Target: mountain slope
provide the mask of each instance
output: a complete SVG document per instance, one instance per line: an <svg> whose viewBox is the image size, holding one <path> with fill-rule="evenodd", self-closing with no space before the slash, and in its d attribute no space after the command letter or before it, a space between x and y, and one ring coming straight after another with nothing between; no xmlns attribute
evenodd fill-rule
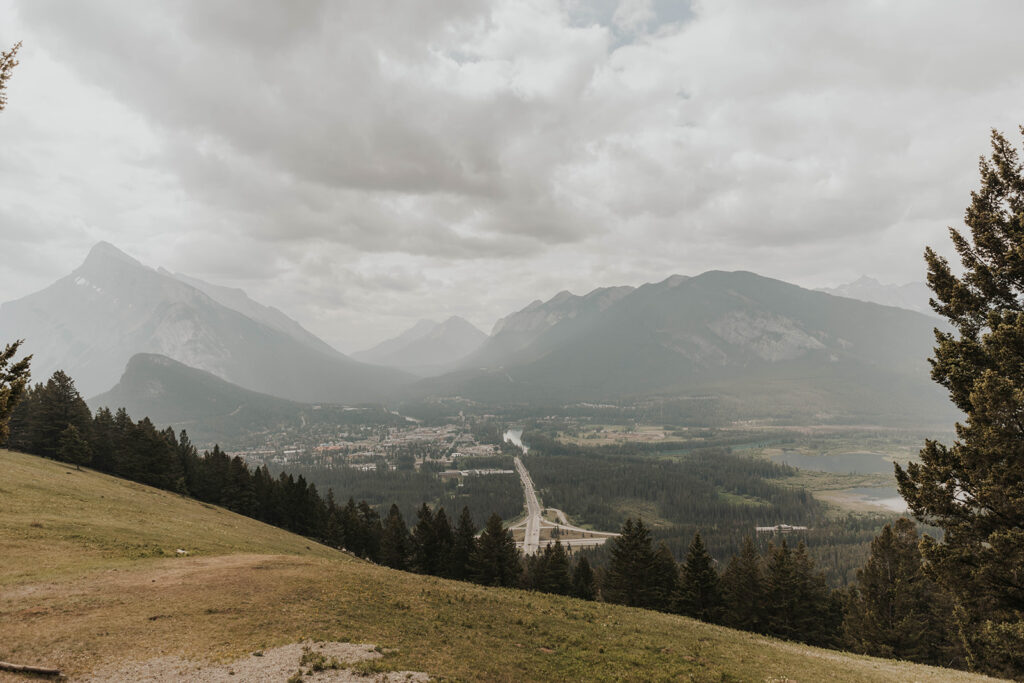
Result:
<svg viewBox="0 0 1024 683"><path fill-rule="evenodd" d="M88 471L77 472L55 461L0 450L4 506L0 506L0 533L5 557L0 569L0 636L5 660L59 666L71 679L115 665L177 654L203 663L233 659L306 638L376 644L388 654L365 673L406 669L425 671L440 679L469 680L699 680L972 681L985 679L961 672L857 656L803 646L705 624L678 616L523 591L482 587L378 567L272 527L178 495ZM189 557L175 557L178 548L190 551Z"/></svg>
<svg viewBox="0 0 1024 683"><path fill-rule="evenodd" d="M423 376L438 374L449 369L480 347L488 336L460 316L452 316L440 324L425 319L397 337L384 341L370 349L352 354L354 358L364 362L394 367Z"/></svg>
<svg viewBox="0 0 1024 683"><path fill-rule="evenodd" d="M87 400L92 410L108 406L112 411L123 406L134 419L148 418L157 425L187 430L193 442L199 444L217 443L229 450L252 434L280 431L325 422L335 427L367 419L379 424L402 420L380 407L370 406L354 409L336 405L299 403L248 390L228 382L210 373L186 366L165 356L154 354L137 354L131 358L119 382L109 391Z"/></svg>
<svg viewBox="0 0 1024 683"><path fill-rule="evenodd" d="M527 348L546 332L562 322L600 313L631 293L634 288L627 286L598 288L583 296L575 295L567 291L562 291L546 302L535 301L519 311L497 321L489 338L478 350L459 364L464 368L499 366L510 361L515 354Z"/></svg>
<svg viewBox="0 0 1024 683"><path fill-rule="evenodd" d="M34 355L33 378L43 380L56 369L64 369L75 379L81 393L91 396L115 384L130 357L140 352L159 353L252 390L296 400L342 402L376 400L409 380L403 373L358 363L332 350L318 350L288 334L224 306L191 285L147 267L106 243L97 244L80 267L44 290L0 306L0 338L25 338L25 349Z"/></svg>
<svg viewBox="0 0 1024 683"><path fill-rule="evenodd" d="M172 274L162 269L157 269L160 273L171 276L201 291L223 306L239 312L253 320L284 333L310 348L329 355L341 356L338 351L311 333L294 320L290 318L278 309L270 306L265 306L253 300L242 290L213 284L179 273Z"/></svg>
<svg viewBox="0 0 1024 683"><path fill-rule="evenodd" d="M950 415L943 392L930 382L927 361L933 341L934 320L913 312L831 296L749 273L712 271L690 279L674 278L634 289L605 308L593 307L553 322L522 347L491 359L491 367L464 370L423 384L428 391L454 393L484 401L570 401L665 396L726 395L743 402L747 416L783 417L796 412L813 419L882 419L892 416L932 420Z"/></svg>

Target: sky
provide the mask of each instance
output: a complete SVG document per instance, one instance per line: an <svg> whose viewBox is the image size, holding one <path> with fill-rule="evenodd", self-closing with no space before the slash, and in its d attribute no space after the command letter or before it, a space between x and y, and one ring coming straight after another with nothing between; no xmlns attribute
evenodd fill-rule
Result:
<svg viewBox="0 0 1024 683"><path fill-rule="evenodd" d="M924 280L924 245L951 255L946 226L959 226L993 127L1019 142L1018 127L1024 120L1024 3L938 0L746 0L345 1L173 0L137 3L120 0L0 0L0 49L23 41L0 126L0 302L39 290L78 266L94 243L107 240L146 264L245 289L254 299L277 307L344 352L365 348L424 319L461 315L486 331L502 316L567 289L579 295L599 286L636 284L714 269L749 270L810 287L832 286L867 275L892 283Z"/></svg>

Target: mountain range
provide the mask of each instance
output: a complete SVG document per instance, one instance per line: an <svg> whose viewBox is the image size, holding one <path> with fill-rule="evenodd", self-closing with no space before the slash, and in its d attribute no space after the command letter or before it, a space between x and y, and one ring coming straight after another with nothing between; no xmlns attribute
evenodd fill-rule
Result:
<svg viewBox="0 0 1024 683"><path fill-rule="evenodd" d="M224 405L294 414L294 406L265 408L273 396L299 403L345 403L452 395L489 404L522 403L545 405L595 401L723 399L733 406L735 416L799 421L881 421L946 422L952 413L943 391L930 381L928 363L937 319L911 311L811 290L747 272L710 271L694 277L676 276L637 287L603 287L580 296L563 291L546 301L536 301L498 321L488 336L457 316L440 323L424 320L404 334L357 354L358 360L342 355L279 310L255 302L243 292L145 266L107 243L99 243L79 268L40 292L0 306L0 339L25 338L37 381L59 368L69 372L87 397L119 386L99 399L178 422L182 395L198 406L205 396L226 392L211 377L235 385ZM259 399L240 395L235 389L268 395ZM211 376L187 373L171 360Z"/></svg>
<svg viewBox="0 0 1024 683"><path fill-rule="evenodd" d="M411 376L396 370L363 364L339 353L278 311L253 303L243 293L173 276L146 266L106 242L98 243L79 267L44 290L0 306L0 339L25 339L25 350L33 355L33 378L43 382L54 370L63 369L74 378L82 395L90 396L111 388L122 374L129 359L137 353L156 353L208 372L247 389L298 401L351 402L378 400L413 380Z"/></svg>
<svg viewBox="0 0 1024 683"><path fill-rule="evenodd" d="M535 302L499 322L489 340L458 371L417 384L425 394L453 394L485 402L559 402L674 397L725 396L738 403L741 414L831 421L900 418L929 420L950 415L944 392L930 381L928 363L936 320L907 310L828 295L747 272L710 271L695 277L676 276L636 288L603 288L580 297L563 291L547 302Z"/></svg>

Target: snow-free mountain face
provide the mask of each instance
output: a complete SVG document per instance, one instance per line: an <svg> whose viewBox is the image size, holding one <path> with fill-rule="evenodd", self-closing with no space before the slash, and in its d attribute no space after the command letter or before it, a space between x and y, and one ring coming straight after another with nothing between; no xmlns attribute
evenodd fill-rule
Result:
<svg viewBox="0 0 1024 683"><path fill-rule="evenodd" d="M422 320L399 336L385 341L370 349L352 354L354 358L364 362L398 368L424 377L439 374L453 368L467 356L477 350L487 339L487 335L461 317L453 316L440 323L427 320Z"/></svg>
<svg viewBox="0 0 1024 683"><path fill-rule="evenodd" d="M605 310L634 290L628 286L598 288L583 296L575 295L567 291L562 291L546 302L536 300L524 308L497 321L490 336L478 351L467 357L459 366L466 367L478 367L499 366L516 353L527 348L543 334L565 320L572 320Z"/></svg>
<svg viewBox="0 0 1024 683"><path fill-rule="evenodd" d="M827 295L750 273L712 271L693 278L677 277L625 291L598 290L583 297L561 295L544 304L534 304L505 320L537 320L545 309L555 310L572 301L572 315L545 317L540 325L528 328L532 338L517 347L498 348L493 342L508 328L504 324L479 353L473 355L460 371L422 383L423 391L454 394L487 402L530 401L566 402L648 397L727 396L745 405L746 414L774 417L793 414L822 419L882 419L891 415L923 420L947 403L942 391L930 381L928 363L936 320L910 311Z"/></svg>
<svg viewBox="0 0 1024 683"><path fill-rule="evenodd" d="M315 350L331 355L337 355L339 352L307 330L300 324L275 307L263 305L250 298L244 290L214 284L180 273L171 273L161 268L157 271L169 275L201 291L217 302L254 320L288 335L297 341Z"/></svg>
<svg viewBox="0 0 1024 683"><path fill-rule="evenodd" d="M98 243L81 266L46 289L0 307L0 339L25 339L24 350L33 355L32 369L34 381L43 381L58 368L69 372L83 395L90 396L110 388L117 382L130 358L137 353L157 353L208 372L246 388L296 400L345 402L376 399L408 380L402 373L360 364L328 348L324 351L216 301L192 285L148 267L106 243Z"/></svg>
<svg viewBox="0 0 1024 683"><path fill-rule="evenodd" d="M884 284L873 278L867 276L863 276L854 281L832 288L822 288L818 290L835 296L846 297L878 304L903 308L932 316L936 315L929 303L932 293L925 282L913 282L902 285Z"/></svg>

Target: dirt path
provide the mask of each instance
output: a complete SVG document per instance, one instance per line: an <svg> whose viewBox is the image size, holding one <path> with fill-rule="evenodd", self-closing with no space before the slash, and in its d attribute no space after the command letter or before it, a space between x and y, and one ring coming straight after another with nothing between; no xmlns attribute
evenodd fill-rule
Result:
<svg viewBox="0 0 1024 683"><path fill-rule="evenodd" d="M354 664L382 657L381 653L372 645L335 642L304 642L255 652L247 656L228 663L214 664L177 657L160 657L138 662L122 662L112 667L99 669L87 676L71 680L94 682L107 681L116 683L174 681L186 680L197 683L255 682L280 683L299 672L304 681L428 681L426 673L406 671L378 673L372 678L351 668Z"/></svg>

